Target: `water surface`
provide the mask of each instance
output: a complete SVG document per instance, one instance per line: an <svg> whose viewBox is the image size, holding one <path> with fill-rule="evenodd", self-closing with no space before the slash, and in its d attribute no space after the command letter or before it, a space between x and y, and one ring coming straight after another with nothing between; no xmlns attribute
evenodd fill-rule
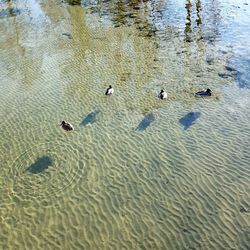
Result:
<svg viewBox="0 0 250 250"><path fill-rule="evenodd" d="M250 58L249 40L250 34L250 2L241 0L237 1L202 0L187 2L183 0L135 1L95 1L1 0L0 5L0 113L1 121L0 140L0 249L233 249L249 249L250 241L250 169L249 165L250 125L250 80L249 76ZM195 98L194 93L209 88L214 92L211 98ZM76 129L71 132L64 131L59 125L62 119L70 122ZM168 92L168 100L161 101L156 96L162 88ZM113 85L115 93L107 98L104 94L108 85Z"/></svg>

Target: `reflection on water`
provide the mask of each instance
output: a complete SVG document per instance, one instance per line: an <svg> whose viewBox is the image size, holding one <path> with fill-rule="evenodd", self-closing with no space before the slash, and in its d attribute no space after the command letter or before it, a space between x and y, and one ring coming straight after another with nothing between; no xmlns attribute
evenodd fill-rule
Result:
<svg viewBox="0 0 250 250"><path fill-rule="evenodd" d="M202 1L198 0L196 2L196 11L197 15L196 22L198 26L202 24L202 20L200 14L201 9L202 11L201 2Z"/></svg>
<svg viewBox="0 0 250 250"><path fill-rule="evenodd" d="M82 1L80 0L67 0L68 4L71 5L81 5Z"/></svg>
<svg viewBox="0 0 250 250"><path fill-rule="evenodd" d="M68 0L67 3L71 5L80 5L90 7L90 13L97 15L105 20L106 19L110 19L114 25L114 27L119 27L123 25L127 26L131 26L133 25L140 31L140 35L147 37L157 36L157 32L164 29L162 21L164 15L172 9L167 10L168 6L163 0L158 3L151 1L143 1L143 2L136 0L127 2L125 1L74 1Z"/></svg>
<svg viewBox="0 0 250 250"><path fill-rule="evenodd" d="M202 23L202 20L200 12L202 11L201 2L200 0L195 1L195 10L196 11L192 10L192 5L190 0L186 0L186 4L185 6L187 14L186 16L185 27L185 41L188 42L192 42L193 40L193 35L190 33L194 32L192 30L192 19L195 19L196 21L196 27L193 27L193 30L196 30L197 28L198 32L199 32L201 28L199 27ZM203 38L200 34L197 40L201 40Z"/></svg>
<svg viewBox="0 0 250 250"><path fill-rule="evenodd" d="M23 10L16 7L15 4L16 1L8 0L2 0L0 3L0 18L4 18L13 17L20 15L23 11Z"/></svg>
<svg viewBox="0 0 250 250"><path fill-rule="evenodd" d="M100 3L103 1L95 0L64 0L64 2L68 3L70 5L75 6L73 5L86 6L90 6L98 4L100 1Z"/></svg>
<svg viewBox="0 0 250 250"><path fill-rule="evenodd" d="M247 43L249 36L250 8L241 1L236 1L184 0L134 1L81 0L42 0L6 1L1 0L0 11L10 11L0 17L0 115L1 119L0 142L0 249L124 249L249 249L248 224L250 194L249 185L250 173L249 164L250 112L249 74L250 52ZM63 116L80 128L73 133L62 133L57 123ZM194 98L194 92L209 87L214 91L217 101ZM167 90L169 97L167 102L162 102L154 95L161 87ZM112 98L105 98L102 93L110 83L116 90ZM11 9L25 10L11 18Z"/></svg>
<svg viewBox="0 0 250 250"><path fill-rule="evenodd" d="M4 9L0 10L0 18L13 17L21 14L22 10L21 9L13 8L7 8L9 9Z"/></svg>

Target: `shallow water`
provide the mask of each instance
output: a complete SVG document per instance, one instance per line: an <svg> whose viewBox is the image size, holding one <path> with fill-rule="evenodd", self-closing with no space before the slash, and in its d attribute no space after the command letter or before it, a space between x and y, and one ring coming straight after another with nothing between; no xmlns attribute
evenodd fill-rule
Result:
<svg viewBox="0 0 250 250"><path fill-rule="evenodd" d="M249 44L250 4L248 0L230 1L193 1L187 6L185 0L144 2L132 1L50 1L46 0L8 1L1 0L0 5L0 115L1 119L0 142L0 249L250 249L250 157L249 153L250 137L250 48ZM209 88L214 92L211 98L195 98L194 93ZM59 127L62 120L70 121L76 129L72 132L66 132ZM162 88L168 92L168 100L158 100L157 95ZM115 91L113 96L104 96L105 90L111 84Z"/></svg>

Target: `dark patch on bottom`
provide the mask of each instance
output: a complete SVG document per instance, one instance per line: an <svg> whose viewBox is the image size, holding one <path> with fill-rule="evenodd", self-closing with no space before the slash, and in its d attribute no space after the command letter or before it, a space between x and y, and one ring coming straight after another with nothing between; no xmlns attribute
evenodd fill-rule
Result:
<svg viewBox="0 0 250 250"><path fill-rule="evenodd" d="M225 68L226 71L218 74L221 78L226 78L224 79L230 78L234 79L237 84L239 88L250 88L250 83L249 76L245 73L243 73L232 67L228 65L226 65ZM245 69L244 72L248 72L249 67ZM247 60L245 65L249 65L249 60L248 62Z"/></svg>
<svg viewBox="0 0 250 250"><path fill-rule="evenodd" d="M154 120L155 122L155 118L153 114L152 113L148 113L150 114L147 114L144 118L139 124L135 130L136 131L144 131Z"/></svg>
<svg viewBox="0 0 250 250"><path fill-rule="evenodd" d="M240 212L243 213L248 213L249 212L249 208L246 208L242 206L240 208Z"/></svg>
<svg viewBox="0 0 250 250"><path fill-rule="evenodd" d="M187 114L179 120L180 124L184 127L184 130L188 129L189 127L193 125L196 120L201 116L201 113L199 112L191 112Z"/></svg>
<svg viewBox="0 0 250 250"><path fill-rule="evenodd" d="M230 78L234 77L233 76L232 74L228 73L218 73L218 76L225 79Z"/></svg>
<svg viewBox="0 0 250 250"><path fill-rule="evenodd" d="M8 9L4 9L0 10L0 18L4 18L13 17L20 15L22 12L22 10L17 8L6 8Z"/></svg>
<svg viewBox="0 0 250 250"><path fill-rule="evenodd" d="M61 34L65 36L66 36L70 39L72 39L73 38L71 34L67 32Z"/></svg>
<svg viewBox="0 0 250 250"><path fill-rule="evenodd" d="M46 170L50 166L54 163L52 161L48 156L44 156L39 158L34 163L26 169L26 171L29 171L30 173L37 174L42 172Z"/></svg>
<svg viewBox="0 0 250 250"><path fill-rule="evenodd" d="M207 56L206 58L206 62L210 65L212 65L214 62L214 58L210 56Z"/></svg>
<svg viewBox="0 0 250 250"><path fill-rule="evenodd" d="M89 124L94 124L92 123L96 122L98 113L100 113L100 111L98 110L96 111L94 111L90 113L84 118L80 124L81 126L85 126Z"/></svg>

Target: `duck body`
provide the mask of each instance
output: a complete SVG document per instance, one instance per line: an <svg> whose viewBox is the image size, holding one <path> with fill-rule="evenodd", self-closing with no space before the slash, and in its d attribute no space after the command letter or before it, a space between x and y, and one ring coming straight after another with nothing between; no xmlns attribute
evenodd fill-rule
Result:
<svg viewBox="0 0 250 250"><path fill-rule="evenodd" d="M165 91L162 89L158 96L160 99L167 99L167 95L166 91Z"/></svg>
<svg viewBox="0 0 250 250"><path fill-rule="evenodd" d="M68 122L62 121L61 125L63 129L67 131L71 131L74 130L74 127L72 126L73 125Z"/></svg>
<svg viewBox="0 0 250 250"><path fill-rule="evenodd" d="M114 93L114 90L111 85L110 85L108 89L106 90L105 95L110 95Z"/></svg>
<svg viewBox="0 0 250 250"><path fill-rule="evenodd" d="M196 96L199 97L208 97L212 95L212 91L209 89L205 90L207 91L200 91L195 93Z"/></svg>

